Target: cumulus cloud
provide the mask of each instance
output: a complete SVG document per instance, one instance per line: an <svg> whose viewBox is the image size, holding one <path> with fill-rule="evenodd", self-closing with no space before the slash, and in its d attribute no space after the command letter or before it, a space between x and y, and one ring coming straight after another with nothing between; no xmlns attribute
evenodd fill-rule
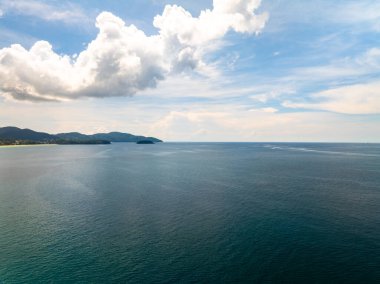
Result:
<svg viewBox="0 0 380 284"><path fill-rule="evenodd" d="M175 5L167 5L162 14L155 17L153 23L158 30L158 34L149 36L133 25L127 26L122 19L108 12L103 12L96 18L96 26L99 30L97 37L77 56L62 55L54 52L50 43L45 41L38 41L28 50L21 46L16 44L0 50L0 88L2 93L15 99L37 101L67 100L83 97L130 96L144 89L153 88L168 75L186 70L205 70L202 58L208 47L221 38L230 30L241 33L256 34L262 30L269 16L265 13L258 15L254 13L260 4L260 0L214 0L212 10L208 9L201 11L199 17L194 17L182 7Z"/></svg>

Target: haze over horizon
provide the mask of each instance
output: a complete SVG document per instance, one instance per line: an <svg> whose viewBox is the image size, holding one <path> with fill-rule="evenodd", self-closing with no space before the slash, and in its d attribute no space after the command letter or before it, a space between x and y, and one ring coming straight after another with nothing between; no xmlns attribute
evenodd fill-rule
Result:
<svg viewBox="0 0 380 284"><path fill-rule="evenodd" d="M0 0L0 127L13 126L51 133L72 132L90 133L118 131L157 137L166 141L267 141L380 142L380 4L375 1L337 1L317 0L313 2L276 0L238 0L190 1L178 0L86 1Z"/></svg>

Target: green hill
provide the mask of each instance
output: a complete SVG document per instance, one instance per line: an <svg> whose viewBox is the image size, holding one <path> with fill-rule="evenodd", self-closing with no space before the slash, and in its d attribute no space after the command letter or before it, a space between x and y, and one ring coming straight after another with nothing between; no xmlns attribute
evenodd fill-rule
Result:
<svg viewBox="0 0 380 284"><path fill-rule="evenodd" d="M39 132L29 129L22 129L15 127L4 127L0 129L0 145L19 144L39 144L37 143L46 144L105 144L113 142L136 142L144 140L148 140L154 142L163 142L156 138L152 137L138 136L127 133L118 132L102 133L87 135L76 132L53 134Z"/></svg>

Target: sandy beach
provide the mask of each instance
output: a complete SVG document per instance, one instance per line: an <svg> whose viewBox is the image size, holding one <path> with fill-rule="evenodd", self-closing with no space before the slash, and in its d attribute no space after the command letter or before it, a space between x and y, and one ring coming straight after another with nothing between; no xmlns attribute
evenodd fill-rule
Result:
<svg viewBox="0 0 380 284"><path fill-rule="evenodd" d="M30 147L34 147L51 146L57 146L57 144L32 144L28 145L0 145L0 149L5 148L17 148Z"/></svg>

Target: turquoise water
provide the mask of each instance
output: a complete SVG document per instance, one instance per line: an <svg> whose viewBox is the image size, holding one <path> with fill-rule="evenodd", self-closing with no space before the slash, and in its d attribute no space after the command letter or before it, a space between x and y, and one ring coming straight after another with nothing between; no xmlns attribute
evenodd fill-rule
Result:
<svg viewBox="0 0 380 284"><path fill-rule="evenodd" d="M0 148L0 283L238 283L380 283L380 144L285 144L263 143L166 143L153 145L115 144L109 145Z"/></svg>

